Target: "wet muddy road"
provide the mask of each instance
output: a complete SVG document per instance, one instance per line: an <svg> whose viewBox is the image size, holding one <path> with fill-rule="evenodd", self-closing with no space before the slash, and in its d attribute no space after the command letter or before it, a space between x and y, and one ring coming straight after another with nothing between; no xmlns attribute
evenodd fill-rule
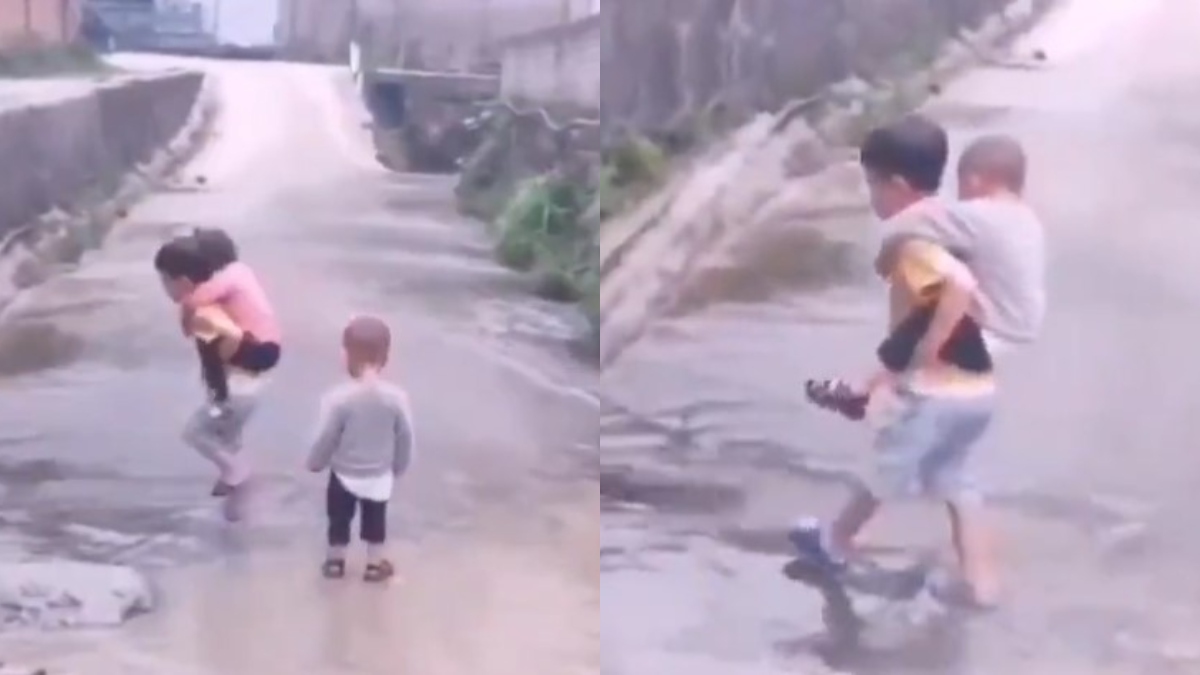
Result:
<svg viewBox="0 0 1200 675"><path fill-rule="evenodd" d="M247 675L445 673L596 672L597 487L579 468L596 436L595 374L566 356L565 338L574 328L570 315L529 300L521 281L494 265L485 232L453 215L450 179L391 175L375 167L341 69L275 64L186 62L210 70L223 107L211 144L179 180L145 200L80 267L33 290L7 309L0 325L0 386L9 402L0 413L0 548L7 557L68 556L151 568L162 585L164 607L117 634L0 638L4 658L98 675L123 673ZM197 225L223 226L232 233L275 297L287 332L284 365L271 385L247 442L262 476L249 523L229 528L206 493L212 470L180 444L180 424L202 395L192 358L151 271L152 251L172 233ZM420 457L394 508L399 565L410 583L384 590L322 585L319 581L322 482L301 469L319 391L340 377L339 326L355 311L376 311L392 321L396 337L392 373L410 389L420 430ZM170 61L126 56L123 65L157 69Z"/></svg>
<svg viewBox="0 0 1200 675"><path fill-rule="evenodd" d="M1013 358L1004 372L1001 415L980 461L994 490L1006 545L1010 586L1006 606L996 615L964 623L908 606L894 634L844 654L817 654L826 630L820 595L779 575L787 553L783 533L796 514L830 515L845 495L843 481L865 456L868 432L807 408L800 385L806 377L864 373L883 317L882 289L867 286L810 293L785 290L767 303L718 306L658 327L604 376L613 403L603 416L602 633L607 672L622 675L664 672L761 674L846 672L858 675L1139 675L1200 672L1200 537L1194 525L1196 486L1200 484L1195 391L1200 375L1193 353L1200 340L1196 213L1200 206L1200 59L1188 47L1200 33L1200 6L1149 1L1077 4L1027 40L1050 53L1044 69L984 69L961 80L929 108L961 139L989 130L1011 130L1026 141L1032 160L1032 199L1043 212L1053 246L1050 317L1042 343ZM873 542L944 551L944 520L932 509L912 507L893 512L870 533Z"/></svg>

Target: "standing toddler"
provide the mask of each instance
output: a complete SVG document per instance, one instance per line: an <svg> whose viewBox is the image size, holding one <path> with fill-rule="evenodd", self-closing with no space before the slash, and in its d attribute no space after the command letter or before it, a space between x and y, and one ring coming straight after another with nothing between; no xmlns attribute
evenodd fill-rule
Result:
<svg viewBox="0 0 1200 675"><path fill-rule="evenodd" d="M360 537L367 546L367 563L364 579L369 582L384 582L395 575L394 567L386 555L388 506L396 479L404 474L411 465L414 449L413 424L407 395L401 388L383 379L382 372L388 361L391 339L389 327L383 320L371 315L353 318L344 329L342 338L346 369L351 381L338 386L325 396L317 435L307 464L311 472L330 472L327 490L328 539L329 550L322 572L328 578L343 578L346 573L346 552L351 540L351 528L356 515L360 517Z"/></svg>

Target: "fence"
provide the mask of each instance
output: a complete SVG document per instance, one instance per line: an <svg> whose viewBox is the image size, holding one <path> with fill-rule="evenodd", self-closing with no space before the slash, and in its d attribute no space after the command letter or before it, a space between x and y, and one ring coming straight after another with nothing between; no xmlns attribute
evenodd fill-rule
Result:
<svg viewBox="0 0 1200 675"><path fill-rule="evenodd" d="M70 43L77 39L82 22L82 7L84 0L0 0L0 50L20 49L38 46Z"/></svg>

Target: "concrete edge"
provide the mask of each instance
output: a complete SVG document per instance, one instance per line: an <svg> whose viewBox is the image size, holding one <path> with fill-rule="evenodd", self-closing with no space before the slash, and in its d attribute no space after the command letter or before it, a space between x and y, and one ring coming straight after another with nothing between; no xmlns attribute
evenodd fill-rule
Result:
<svg viewBox="0 0 1200 675"><path fill-rule="evenodd" d="M8 284L0 293L0 320L7 314L22 293L73 267L87 251L99 246L115 224L122 219L130 208L179 171L203 149L221 111L211 75L203 74L201 87L188 118L169 143L156 152L149 160L125 173L115 190L102 199L71 212L51 211L0 239L0 283ZM135 74L133 78L151 78L155 76ZM100 84L110 87L120 86L119 82Z"/></svg>
<svg viewBox="0 0 1200 675"><path fill-rule="evenodd" d="M899 112L900 106L913 110L929 99L932 85L943 86L974 68L1009 64L998 55L1002 49L1037 26L1048 14L1061 5L1061 0L1015 0L1007 8L983 23L977 30L952 38L941 48L940 53L928 66L899 79L879 83L848 104L838 105L838 92L850 85L848 81L834 82L812 97L793 100L776 113L768 114L773 121L771 135L784 132L794 121L805 120L826 140L837 146L835 129L845 128L870 117ZM621 228L624 232L610 232L617 240L600 247L600 270L618 267L610 262L624 257L654 225L656 218L647 218L640 228ZM634 210L649 208L661 212L663 195L659 194L649 198ZM712 153L711 149L697 154L698 162ZM672 184L669 180L662 190L669 193ZM732 130L726 137L734 136L738 130ZM606 227L600 227L602 240ZM718 141L717 149L725 144Z"/></svg>

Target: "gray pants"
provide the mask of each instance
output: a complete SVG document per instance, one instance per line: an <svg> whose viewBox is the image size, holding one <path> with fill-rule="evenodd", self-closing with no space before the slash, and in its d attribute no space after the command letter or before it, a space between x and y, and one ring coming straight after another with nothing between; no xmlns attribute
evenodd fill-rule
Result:
<svg viewBox="0 0 1200 675"><path fill-rule="evenodd" d="M219 415L212 403L206 403L193 413L186 424L183 436L185 442L218 467L221 480L230 485L237 485L246 480L249 474L249 468L245 458L241 453L244 428L257 407L257 396L236 393L223 405Z"/></svg>

